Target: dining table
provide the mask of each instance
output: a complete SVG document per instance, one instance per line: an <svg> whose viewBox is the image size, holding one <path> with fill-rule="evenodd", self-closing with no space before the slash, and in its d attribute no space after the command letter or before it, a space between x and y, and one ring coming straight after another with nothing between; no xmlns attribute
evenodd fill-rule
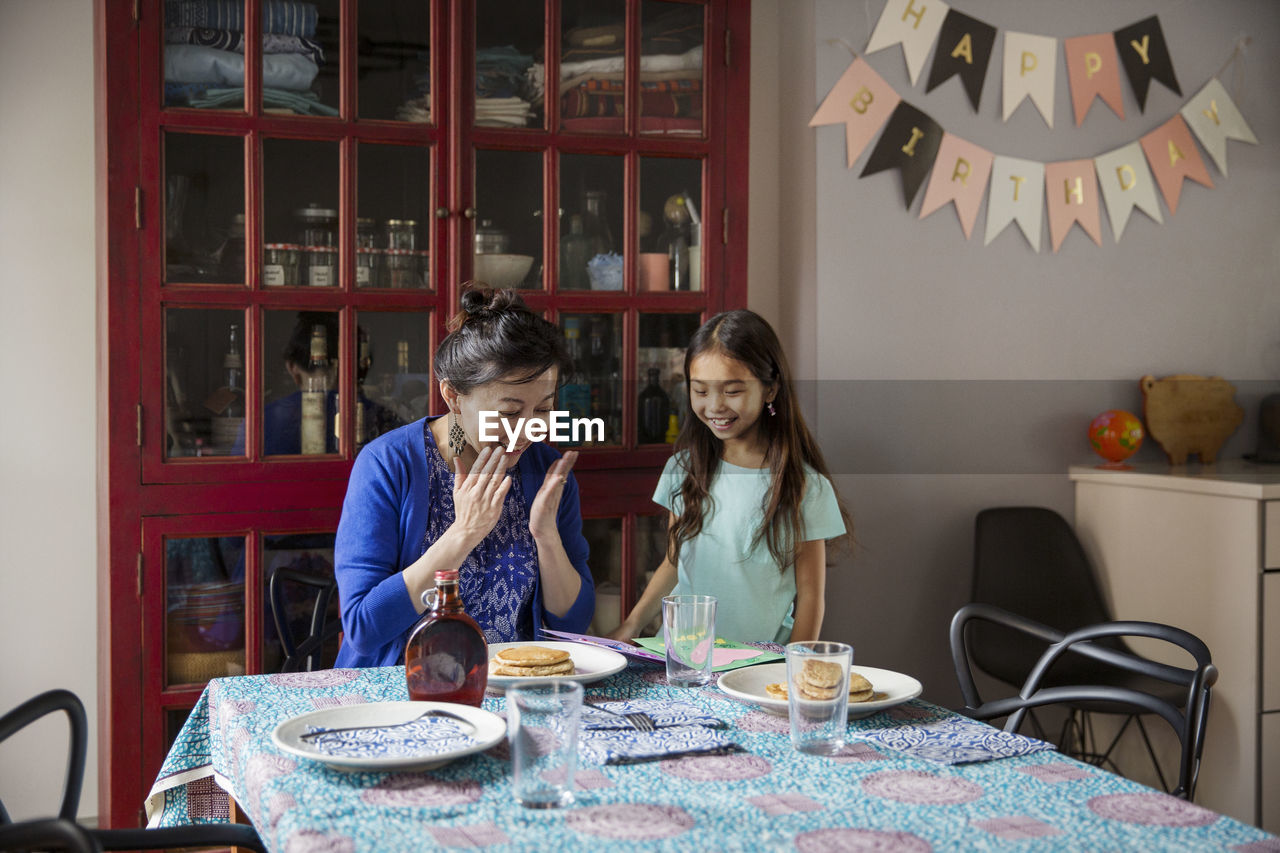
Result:
<svg viewBox="0 0 1280 853"><path fill-rule="evenodd" d="M607 763L583 752L573 778L574 802L559 809L528 809L513 801L510 754L505 741L428 770L353 770L298 756L281 748L271 735L281 723L321 709L408 700L404 668L337 669L211 679L172 745L146 802L149 826L164 826L248 819L270 851L345 853L459 849L563 851L746 850L850 851L1039 850L1101 851L1172 850L1280 851L1280 837L1064 755L1043 743L1012 734L1018 749L985 759L918 750L917 733L955 726L978 726L1001 738L1006 734L917 697L849 722L845 747L825 757L793 749L788 717L710 685L691 688L668 686L663 665L633 660L621 671L584 685L587 704L642 700L654 708L672 702L720 722L727 749ZM505 716L505 697L495 690L484 697L482 709Z"/></svg>

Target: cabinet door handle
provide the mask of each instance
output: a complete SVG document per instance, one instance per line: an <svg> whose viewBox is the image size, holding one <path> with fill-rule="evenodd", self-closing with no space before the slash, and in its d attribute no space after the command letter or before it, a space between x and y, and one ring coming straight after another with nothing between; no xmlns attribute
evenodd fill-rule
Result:
<svg viewBox="0 0 1280 853"><path fill-rule="evenodd" d="M475 219L477 212L475 208L471 207L466 207L463 212L464 217L469 220Z"/></svg>
<svg viewBox="0 0 1280 853"><path fill-rule="evenodd" d="M435 214L438 219L447 219L450 213L448 208L442 206L435 209Z"/></svg>

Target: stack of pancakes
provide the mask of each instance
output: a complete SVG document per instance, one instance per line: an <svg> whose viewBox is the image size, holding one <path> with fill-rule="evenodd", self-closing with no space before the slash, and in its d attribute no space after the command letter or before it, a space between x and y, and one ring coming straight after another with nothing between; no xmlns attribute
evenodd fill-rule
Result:
<svg viewBox="0 0 1280 853"><path fill-rule="evenodd" d="M574 664L568 652L563 650L530 645L506 648L497 652L490 661L490 675L525 677L569 675L575 672Z"/></svg>
<svg viewBox="0 0 1280 853"><path fill-rule="evenodd" d="M800 698L813 701L827 701L836 698L841 676L841 668L839 664L817 660L806 660L801 670L795 677L795 684ZM849 671L848 702L852 703L869 701L875 696L873 686L865 677L857 673ZM775 683L767 684L765 689L770 697L781 700L788 699L788 691L786 685Z"/></svg>

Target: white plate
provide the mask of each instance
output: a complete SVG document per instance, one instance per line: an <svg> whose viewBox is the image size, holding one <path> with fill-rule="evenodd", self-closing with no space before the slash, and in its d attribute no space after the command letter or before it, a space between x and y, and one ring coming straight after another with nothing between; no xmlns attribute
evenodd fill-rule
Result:
<svg viewBox="0 0 1280 853"><path fill-rule="evenodd" d="M727 672L720 676L718 686L722 691L735 698L759 706L767 712L784 716L788 715L788 701L770 697L764 687L771 683L786 683L787 678L785 661L747 667ZM885 693L885 698L849 704L849 719L858 719L903 703L920 695L922 691L922 684L913 677L889 670L855 665L850 669L870 681L876 693Z"/></svg>
<svg viewBox="0 0 1280 853"><path fill-rule="evenodd" d="M464 756L488 749L505 737L507 724L500 716L476 707L451 703L416 701L386 701L328 708L302 714L279 723L272 733L272 740L280 749L297 756L322 762L337 769L379 771L432 769ZM388 742L372 744L373 750L383 754L330 754L312 740L302 740L301 736L316 728L335 729L356 726L385 726L410 721L430 708L439 708L463 717L475 726L475 732L446 744L389 738Z"/></svg>
<svg viewBox="0 0 1280 853"><path fill-rule="evenodd" d="M600 680L623 670L627 665L627 658L618 652L595 645L558 641L538 641L531 642L491 643L488 647L490 660L503 649L534 645L550 649L561 649L568 652L574 664L575 672L571 675L541 676L509 676L490 674L488 678L488 687L500 691L517 684L541 681L552 678L589 683Z"/></svg>

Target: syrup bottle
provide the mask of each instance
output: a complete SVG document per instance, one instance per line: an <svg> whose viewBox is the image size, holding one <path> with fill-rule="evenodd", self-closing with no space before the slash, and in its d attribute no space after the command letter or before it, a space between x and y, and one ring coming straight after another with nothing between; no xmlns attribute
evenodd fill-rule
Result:
<svg viewBox="0 0 1280 853"><path fill-rule="evenodd" d="M479 625L465 612L459 592L458 570L440 570L435 575L436 588L422 594L428 611L412 632L406 646L405 661L408 692L411 700L449 702L480 706L486 689L488 670L487 644Z"/></svg>

